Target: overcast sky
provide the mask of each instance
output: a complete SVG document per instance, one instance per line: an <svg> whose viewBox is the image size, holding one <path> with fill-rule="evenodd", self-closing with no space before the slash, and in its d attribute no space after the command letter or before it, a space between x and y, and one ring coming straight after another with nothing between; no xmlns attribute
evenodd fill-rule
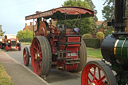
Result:
<svg viewBox="0 0 128 85"><path fill-rule="evenodd" d="M0 5L0 25L2 25L2 30L6 32L5 34L17 34L18 31L23 29L25 25L25 16L33 14L37 11L44 11L54 8L60 7L63 3L63 2L67 0L1 0ZM103 20L102 16L102 12L101 11L103 8L103 4L104 0L93 0L93 1L95 5L97 10L98 10L98 15L97 13L98 20Z"/></svg>

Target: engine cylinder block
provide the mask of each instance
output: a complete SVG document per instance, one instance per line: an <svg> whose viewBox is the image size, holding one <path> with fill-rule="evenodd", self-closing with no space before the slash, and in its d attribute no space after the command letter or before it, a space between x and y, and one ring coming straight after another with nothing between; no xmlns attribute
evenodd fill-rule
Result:
<svg viewBox="0 0 128 85"><path fill-rule="evenodd" d="M125 36L116 37L112 34L108 36L103 40L103 42L101 47L101 51L104 59L109 62L113 64L117 63L121 65L123 65L128 64L128 38Z"/></svg>

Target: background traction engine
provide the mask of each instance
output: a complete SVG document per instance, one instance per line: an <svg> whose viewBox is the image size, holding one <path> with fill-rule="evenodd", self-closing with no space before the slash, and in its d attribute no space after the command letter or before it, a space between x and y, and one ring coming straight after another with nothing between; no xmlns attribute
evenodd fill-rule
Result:
<svg viewBox="0 0 128 85"><path fill-rule="evenodd" d="M70 18L68 19L73 19L80 15L82 16L80 17L89 17L94 15L94 12L88 9L80 7L71 7L67 6L69 7L62 7L54 9L44 12L37 12L36 14L28 16L25 17L26 20L33 19L37 19L37 29L35 32L35 37L34 37L30 47L30 54L32 55L29 55L29 51L27 47L24 48L23 53L23 57L24 63L27 67L29 64L29 57L31 56L32 67L35 73L40 76L47 76L51 68L55 68L60 70L64 70L73 72L77 72L82 70L85 65L87 58L86 46L83 40L79 34L79 28L70 29L68 28L64 25L59 25L55 26L51 23L47 24L46 19L51 18L59 20L64 20L65 16L67 16ZM43 16L43 21L42 19Z"/></svg>
<svg viewBox="0 0 128 85"><path fill-rule="evenodd" d="M115 19L112 20L112 22L108 22L108 26L113 26L115 28L115 32L112 34L108 36L104 39L102 43L101 50L103 58L102 61L92 61L88 62L83 70L81 80L81 85L127 85L128 83L128 18L126 18L126 12L125 14L126 8L126 0L115 0Z"/></svg>

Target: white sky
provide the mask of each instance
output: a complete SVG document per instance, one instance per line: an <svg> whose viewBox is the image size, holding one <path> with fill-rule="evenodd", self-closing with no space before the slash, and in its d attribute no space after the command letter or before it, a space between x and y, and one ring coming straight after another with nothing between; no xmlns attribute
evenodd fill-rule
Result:
<svg viewBox="0 0 128 85"><path fill-rule="evenodd" d="M25 16L33 14L37 11L42 11L51 10L49 9L60 7L63 3L63 2L67 0L1 0L0 5L0 23L2 26L2 30L6 32L5 34L17 34L17 31L22 30L24 28L26 20L25 22ZM97 10L98 10L98 15L97 13L98 20L103 20L102 16L102 12L101 11L103 8L103 2L106 0L91 0L93 1L95 5Z"/></svg>

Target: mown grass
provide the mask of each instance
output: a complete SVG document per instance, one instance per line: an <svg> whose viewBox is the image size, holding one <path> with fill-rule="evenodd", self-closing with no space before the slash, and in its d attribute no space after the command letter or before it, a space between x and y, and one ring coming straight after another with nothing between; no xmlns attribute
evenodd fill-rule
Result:
<svg viewBox="0 0 128 85"><path fill-rule="evenodd" d="M86 50L87 48L87 53L88 57L93 58L102 58L101 51L101 49L96 49L87 47Z"/></svg>
<svg viewBox="0 0 128 85"><path fill-rule="evenodd" d="M2 65L1 63L0 65L0 85L14 85L14 83L12 82L10 77L6 72L3 66Z"/></svg>

